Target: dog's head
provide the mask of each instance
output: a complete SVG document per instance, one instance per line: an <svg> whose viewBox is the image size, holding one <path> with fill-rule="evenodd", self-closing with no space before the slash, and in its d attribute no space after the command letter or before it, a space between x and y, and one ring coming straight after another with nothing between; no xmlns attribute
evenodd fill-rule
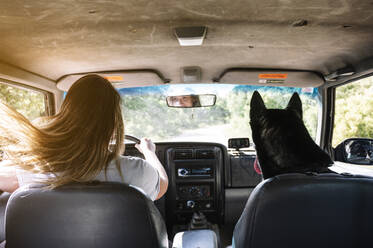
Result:
<svg viewBox="0 0 373 248"><path fill-rule="evenodd" d="M327 153L324 152L313 140L309 134L302 120L302 104L298 94L294 93L285 109L267 109L259 93L255 91L251 99L250 112L250 123L252 131L252 137L256 147L257 156L264 178L268 178L279 174L295 172L320 171L320 169L326 168L332 164L332 161Z"/></svg>

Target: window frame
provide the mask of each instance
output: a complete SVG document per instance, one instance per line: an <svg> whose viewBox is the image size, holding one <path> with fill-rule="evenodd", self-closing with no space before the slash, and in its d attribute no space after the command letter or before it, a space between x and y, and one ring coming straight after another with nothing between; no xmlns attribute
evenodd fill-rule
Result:
<svg viewBox="0 0 373 248"><path fill-rule="evenodd" d="M318 145L324 150L328 152L330 152L329 147L329 140L330 128L329 130L330 122L330 105L331 107L330 100L330 96L329 89L325 83L323 85L319 87L319 94L321 105L321 111L319 119L320 123L319 126L319 132L318 136L319 140Z"/></svg>
<svg viewBox="0 0 373 248"><path fill-rule="evenodd" d="M334 131L335 112L336 90L339 87L356 82L363 79L373 76L372 72L366 74L360 75L351 79L340 82L336 81L337 82L333 82L326 86L324 90L326 94L326 99L325 99L327 104L326 109L325 128L324 137L325 143L324 147L328 152L334 156L334 149L332 143Z"/></svg>
<svg viewBox="0 0 373 248"><path fill-rule="evenodd" d="M43 94L44 98L45 112L47 116L50 116L55 114L55 102L54 95L52 92L28 85L6 79L0 77L0 84L8 85L16 88L29 91L34 91Z"/></svg>

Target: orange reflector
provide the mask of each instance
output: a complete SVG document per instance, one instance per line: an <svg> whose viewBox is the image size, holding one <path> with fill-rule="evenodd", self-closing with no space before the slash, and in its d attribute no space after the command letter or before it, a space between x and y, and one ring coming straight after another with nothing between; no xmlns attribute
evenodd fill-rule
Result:
<svg viewBox="0 0 373 248"><path fill-rule="evenodd" d="M259 74L259 78L262 79L285 79L287 78L287 74Z"/></svg>
<svg viewBox="0 0 373 248"><path fill-rule="evenodd" d="M121 76L115 75L117 76L113 75L115 76L104 76L104 78L111 82L122 81L123 81L123 77Z"/></svg>

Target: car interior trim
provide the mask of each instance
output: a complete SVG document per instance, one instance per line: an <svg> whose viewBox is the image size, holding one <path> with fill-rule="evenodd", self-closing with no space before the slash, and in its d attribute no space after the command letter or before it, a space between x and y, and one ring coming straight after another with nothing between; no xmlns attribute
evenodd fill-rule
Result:
<svg viewBox="0 0 373 248"><path fill-rule="evenodd" d="M119 70L107 71L89 72L72 74L66 75L62 77L57 80L57 87L63 91L67 91L75 81L84 76L90 74L97 74L103 77L118 76L122 77L124 81L112 82L114 86L122 88L131 87L145 86L158 85L165 84L170 82L170 80L164 77L162 73L156 70L152 69L135 69L131 70Z"/></svg>
<svg viewBox="0 0 373 248"><path fill-rule="evenodd" d="M320 74L312 71L293 70L283 69L285 70L275 69L266 69L244 68L230 68L225 70L217 77L212 80L215 82L231 84L242 84L274 86L301 87L318 87L324 84L325 82L323 78ZM281 80L276 80L276 82L272 82L271 80L264 81L260 80L259 74L279 74L277 73L286 74L285 78Z"/></svg>

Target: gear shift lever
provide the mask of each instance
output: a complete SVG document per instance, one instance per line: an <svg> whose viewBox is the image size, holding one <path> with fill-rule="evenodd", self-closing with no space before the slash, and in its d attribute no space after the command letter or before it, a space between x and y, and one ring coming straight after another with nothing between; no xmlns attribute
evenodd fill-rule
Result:
<svg viewBox="0 0 373 248"><path fill-rule="evenodd" d="M210 229L211 225L207 220L205 215L201 212L194 212L190 223L189 226L189 230L206 229Z"/></svg>

